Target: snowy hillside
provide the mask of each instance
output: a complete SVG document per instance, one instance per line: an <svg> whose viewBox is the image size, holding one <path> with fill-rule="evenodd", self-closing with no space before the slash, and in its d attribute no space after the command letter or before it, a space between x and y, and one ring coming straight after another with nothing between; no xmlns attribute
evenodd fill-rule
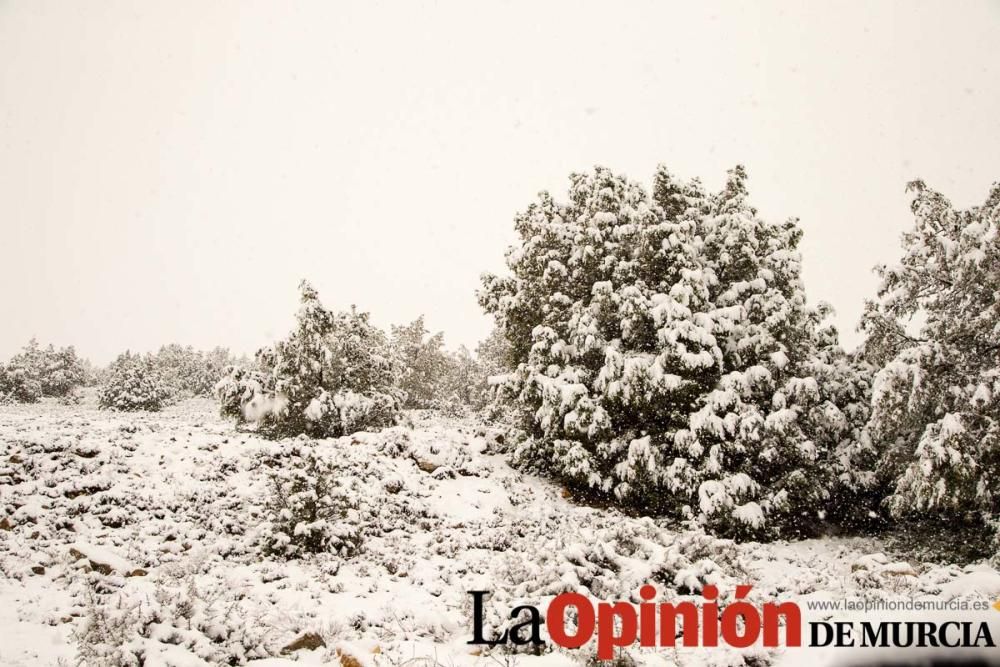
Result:
<svg viewBox="0 0 1000 667"><path fill-rule="evenodd" d="M696 592L706 583L717 584L724 599L740 584L753 584L750 601L932 598L994 601L1000 596L1000 574L985 566L958 567L905 561L870 539L739 545L694 531L680 531L606 509L579 505L556 485L512 471L497 452L499 433L473 423L412 414L413 425L333 439L268 441L238 430L216 416L213 403L192 400L159 413L120 414L52 403L0 407L0 664L7 666L75 664L153 665L282 664L398 665L419 657L446 665L583 663L593 656L593 648L542 655L506 655L500 646L490 656L467 644L472 632L470 589L494 591L487 605L487 623L497 628L515 603L545 604L554 594L573 589L602 600L634 599L640 584L654 583L666 600ZM269 477L294 451L309 449L338 466L337 485L357 506L347 519L362 532L361 554L348 558L330 554L290 561L263 559L257 545L265 524ZM759 649L634 650L628 654L641 663L690 665L796 664L798 659Z"/></svg>

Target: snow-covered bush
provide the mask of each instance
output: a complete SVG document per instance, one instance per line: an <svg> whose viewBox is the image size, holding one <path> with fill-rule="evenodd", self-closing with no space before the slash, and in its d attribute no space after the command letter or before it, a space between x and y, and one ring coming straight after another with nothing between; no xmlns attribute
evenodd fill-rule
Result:
<svg viewBox="0 0 1000 667"><path fill-rule="evenodd" d="M475 357L464 345L453 351L446 350L442 333L431 335L425 326L422 316L408 325L392 327L391 345L397 364L397 387L406 395L404 407L412 409L434 409L452 416L464 414L471 410L480 410L487 404L489 396L488 375L499 370L498 361L490 356L501 352L506 344L496 333L480 345Z"/></svg>
<svg viewBox="0 0 1000 667"><path fill-rule="evenodd" d="M148 355L132 354L127 350L109 366L107 376L98 393L99 404L101 408L126 411L145 410L155 411L161 409L170 397L170 393L162 378L154 358Z"/></svg>
<svg viewBox="0 0 1000 667"><path fill-rule="evenodd" d="M81 616L73 632L77 648L77 663L89 667L136 667L153 664L175 664L177 653L182 652L185 664L235 665L277 654L277 647L272 645L279 631L254 617L255 609L236 582L227 580L216 571L209 570L212 562L194 558L196 564L174 565L162 568L153 587L129 585L131 581L114 574L108 576L95 572L73 572L75 580L71 587L78 606L73 613Z"/></svg>
<svg viewBox="0 0 1000 667"><path fill-rule="evenodd" d="M229 368L226 373L214 388L214 392L220 403L220 415L234 419L241 425L247 422L255 422L266 412L271 410L273 401L267 388L269 384L268 376L255 368L234 366Z"/></svg>
<svg viewBox="0 0 1000 667"><path fill-rule="evenodd" d="M236 417L239 422L254 422L262 433L277 437L305 434L317 437L337 436L363 429L376 429L396 423L401 398L394 384L396 374L394 360L385 334L369 322L368 314L355 311L335 313L324 309L311 285L304 282L300 286L301 306L297 315L297 325L288 338L257 352L254 368L235 368L216 385L216 395L220 398L222 414Z"/></svg>
<svg viewBox="0 0 1000 667"><path fill-rule="evenodd" d="M948 517L948 524L990 524L1000 515L1000 366L1000 184L995 185L983 205L958 212L945 197L918 181L910 184L915 227L903 235L903 258L897 266L879 268L882 280L878 301L867 304L863 327L867 334L863 352L882 367L874 381L871 420L868 427L871 447L879 456L878 481L889 495L888 504L895 517Z"/></svg>
<svg viewBox="0 0 1000 667"><path fill-rule="evenodd" d="M262 535L262 548L265 553L285 558L295 558L314 553L334 553L349 558L360 549L362 539L357 508L349 488L340 485L337 476L337 468L330 462L312 453L299 451L282 460L280 467L270 476L271 490L267 507L268 521Z"/></svg>
<svg viewBox="0 0 1000 667"><path fill-rule="evenodd" d="M443 333L430 334L425 325L423 315L409 324L392 327L391 342L392 351L398 363L397 370L398 374L397 386L405 395L404 408L424 409L431 407L431 403L440 396L440 386L444 381L449 371L450 359L444 347Z"/></svg>
<svg viewBox="0 0 1000 667"><path fill-rule="evenodd" d="M83 360L78 357L75 350L72 346L56 349L51 343L42 353L43 368L41 375L42 396L62 398L85 384L87 377L87 368Z"/></svg>
<svg viewBox="0 0 1000 667"><path fill-rule="evenodd" d="M763 220L747 200L744 170L737 166L721 193L706 193L698 181L680 182L661 166L652 191L602 168L572 176L569 202L558 203L546 192L514 221L521 241L507 252L510 277L485 276L479 302L495 318L518 365L498 391L521 416L526 437L514 453L519 463L556 475L570 485L614 498L647 512L693 517L723 533L740 536L813 531L831 494L838 450L851 442L863 410L863 387L855 387L851 365L837 344L836 331L819 325L828 310L807 307L797 248L801 232L794 219L779 224Z"/></svg>
<svg viewBox="0 0 1000 667"><path fill-rule="evenodd" d="M190 396L210 396L215 386L226 373L227 369L234 365L234 360L228 349L219 347L207 352L193 349L190 345L186 347L176 344L162 346L154 357L165 383L173 396L179 398Z"/></svg>
<svg viewBox="0 0 1000 667"><path fill-rule="evenodd" d="M83 361L77 357L75 350L72 346L58 349L51 345L43 349L33 337L27 345L6 364L0 364L0 400L31 403L42 397L64 397L86 382L86 367Z"/></svg>

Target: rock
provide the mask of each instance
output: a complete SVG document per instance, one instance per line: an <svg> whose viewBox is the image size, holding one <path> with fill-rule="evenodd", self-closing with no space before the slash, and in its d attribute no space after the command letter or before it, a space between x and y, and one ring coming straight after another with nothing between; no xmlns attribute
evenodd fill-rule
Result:
<svg viewBox="0 0 1000 667"><path fill-rule="evenodd" d="M89 563L92 569L104 575L110 575L114 570L111 566L105 563L101 563L93 560L89 560Z"/></svg>
<svg viewBox="0 0 1000 667"><path fill-rule="evenodd" d="M362 663L355 657L338 649L337 652L341 667L363 667Z"/></svg>
<svg viewBox="0 0 1000 667"><path fill-rule="evenodd" d="M20 456L15 454L16 455L11 455L8 460L12 464L19 464L23 462L23 460Z"/></svg>
<svg viewBox="0 0 1000 667"><path fill-rule="evenodd" d="M281 654L286 654L301 650L314 650L322 647L326 647L326 643L319 634L312 632L307 632L296 639L281 650Z"/></svg>
<svg viewBox="0 0 1000 667"><path fill-rule="evenodd" d="M907 562L902 561L882 565L878 570L879 574L897 576L907 576L916 577L917 574L913 567Z"/></svg>
<svg viewBox="0 0 1000 667"><path fill-rule="evenodd" d="M888 563L888 557L882 553L876 553L863 556L859 558L852 564L851 569L853 573L860 570L873 570Z"/></svg>
<svg viewBox="0 0 1000 667"><path fill-rule="evenodd" d="M387 493L391 494L395 494L399 493L402 489L404 485L402 480L398 478L393 478L385 481L383 485Z"/></svg>
<svg viewBox="0 0 1000 667"><path fill-rule="evenodd" d="M39 565L30 567L33 574L40 575L44 575L46 571L45 567Z"/></svg>
<svg viewBox="0 0 1000 667"><path fill-rule="evenodd" d="M142 577L147 576L148 572L142 568L138 568L133 570L125 575L127 577Z"/></svg>
<svg viewBox="0 0 1000 667"><path fill-rule="evenodd" d="M417 465L419 469L427 473L434 473L440 466L431 462L415 458L413 459Z"/></svg>
<svg viewBox="0 0 1000 667"><path fill-rule="evenodd" d="M13 529L14 525L7 516L0 520L0 530L9 531Z"/></svg>
<svg viewBox="0 0 1000 667"><path fill-rule="evenodd" d="M104 575L109 575L114 572L127 576L144 576L145 572L110 550L77 541L68 551L75 562L86 558L91 569ZM136 572L144 572L140 575L134 574Z"/></svg>

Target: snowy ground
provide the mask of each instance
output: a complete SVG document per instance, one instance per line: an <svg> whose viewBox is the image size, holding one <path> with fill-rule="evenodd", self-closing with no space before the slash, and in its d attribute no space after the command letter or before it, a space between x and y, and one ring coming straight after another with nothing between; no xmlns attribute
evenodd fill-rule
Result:
<svg viewBox="0 0 1000 667"><path fill-rule="evenodd" d="M727 597L738 583L753 583L751 601L933 598L995 601L1000 595L1000 574L985 565L964 567L908 562L872 541L852 539L737 545L693 531L674 532L649 521L576 504L556 485L512 471L497 452L496 433L471 423L416 416L414 426L323 441L265 441L220 420L209 402L190 401L157 414L106 414L89 405L0 406L0 666L70 664L91 655L84 664L129 664L128 656L141 656L143 665L255 664L259 667L302 663L355 667L431 661L445 665L581 664L593 655L592 649L541 655L484 654L465 643L471 638L469 589L495 590L489 609L494 623L517 603L543 604L556 593L576 589L602 600L634 598L640 584L653 582L668 600L714 582ZM262 560L257 548L269 471L291 448L306 446L340 463L344 483L355 489L366 534L363 553L346 561L331 555L294 562ZM759 649L629 650L637 662L659 665L836 664L845 651L777 652ZM326 645L313 649L287 649L309 632ZM805 611L806 617L846 620L859 614ZM1000 611L984 612L1000 641ZM946 620L972 620L973 615L961 611Z"/></svg>

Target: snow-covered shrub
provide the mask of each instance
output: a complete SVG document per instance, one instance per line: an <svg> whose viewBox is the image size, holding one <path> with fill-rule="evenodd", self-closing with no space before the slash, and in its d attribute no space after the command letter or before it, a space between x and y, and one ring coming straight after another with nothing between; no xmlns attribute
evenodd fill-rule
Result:
<svg viewBox="0 0 1000 667"><path fill-rule="evenodd" d="M279 652L277 646L271 646L280 631L261 621L259 612L235 582L227 580L216 571L199 571L196 565L166 566L157 577L154 588L129 585L133 580L91 572L75 573L76 578L71 587L78 602L79 619L73 633L76 641L78 663L87 667L136 667L153 664L173 664L178 652L183 652L185 664L244 665L251 659L271 657Z"/></svg>
<svg viewBox="0 0 1000 667"><path fill-rule="evenodd" d="M436 398L431 402L429 407L444 416L454 418L464 417L467 413L468 405L458 394L454 394L444 397Z"/></svg>
<svg viewBox="0 0 1000 667"><path fill-rule="evenodd" d="M85 384L87 376L87 367L77 355L75 350L72 346L56 349L51 343L42 353L43 368L41 374L41 381L42 395L52 397L64 397Z"/></svg>
<svg viewBox="0 0 1000 667"><path fill-rule="evenodd" d="M935 521L935 525L985 525L996 520L1000 511L1000 355L1000 186L995 185L983 205L958 212L945 197L918 181L910 184L915 227L903 235L903 257L897 266L880 268L881 282L878 301L867 304L863 327L867 334L863 352L882 367L874 381L871 419L867 429L873 451L879 456L878 480L888 495L888 506L897 518L947 517L947 522ZM917 328L909 323L924 322Z"/></svg>
<svg viewBox="0 0 1000 667"><path fill-rule="evenodd" d="M42 395L42 377L44 365L44 354L35 339L31 339L21 352L12 357L7 364L0 364L0 397L8 402L31 403L38 401Z"/></svg>
<svg viewBox="0 0 1000 667"><path fill-rule="evenodd" d="M220 412L222 416L235 419L238 424L257 421L258 418L271 408L267 387L269 383L267 376L260 371L249 367L234 367L229 368L226 373L214 388L214 392L220 403Z"/></svg>
<svg viewBox="0 0 1000 667"><path fill-rule="evenodd" d="M391 347L397 361L397 386L405 395L404 408L428 409L434 400L439 395L439 387L444 380L449 370L449 358L444 346L443 332L431 335L424 325L424 318L421 316L409 324L392 327Z"/></svg>
<svg viewBox="0 0 1000 667"><path fill-rule="evenodd" d="M0 364L0 405L12 403L34 403L41 397L40 383L35 382L19 368L12 368L8 365Z"/></svg>
<svg viewBox="0 0 1000 667"><path fill-rule="evenodd" d="M154 359L148 355L133 354L126 351L109 366L107 377L98 394L100 408L126 411L145 410L155 411L161 409L169 398L170 393L163 381Z"/></svg>
<svg viewBox="0 0 1000 667"><path fill-rule="evenodd" d="M31 339L25 347L6 364L0 364L0 400L32 403L43 397L64 397L76 388L83 385L86 379L86 367L72 346L58 349L51 345L43 349L35 339Z"/></svg>
<svg viewBox="0 0 1000 667"><path fill-rule="evenodd" d="M474 407L487 412L494 403L495 386L492 380L510 373L517 365L512 353L511 346L499 328L494 327L490 334L476 346L474 375L471 385L471 400Z"/></svg>
<svg viewBox="0 0 1000 667"><path fill-rule="evenodd" d="M207 352L194 349L190 346L184 347L177 344L162 346L155 356L155 360L166 385L175 399L190 396L210 396L214 388L230 367L234 366L234 360L228 349L219 347Z"/></svg>
<svg viewBox="0 0 1000 667"><path fill-rule="evenodd" d="M833 483L837 451L854 437L863 394L841 385L853 383L850 362L839 348L835 330L819 325L828 310L807 307L797 248L801 232L794 219L779 224L763 220L747 200L744 170L737 166L721 193L706 193L698 181L680 182L661 166L651 191L603 168L572 176L569 202L558 203L546 192L514 221L521 240L508 253L509 277L485 276L479 302L494 316L518 365L499 388L500 398L521 414L521 426L528 435L514 453L520 463L558 476L566 483L650 512L693 517L723 533L742 536L815 531Z"/></svg>
<svg viewBox="0 0 1000 667"><path fill-rule="evenodd" d="M401 399L393 384L396 373L386 334L369 322L368 314L355 311L335 313L322 307L315 290L304 281L301 285L301 306L297 314L297 325L288 338L258 352L254 368L237 368L216 385L216 394L220 399L222 413L257 425L261 433L277 437L305 434L317 437L331 437L366 429L375 429L395 424Z"/></svg>
<svg viewBox="0 0 1000 667"><path fill-rule="evenodd" d="M137 667L143 663L140 658L129 644L135 639L142 621L141 601L117 599L115 604L109 604L90 576L85 574L83 581L83 614L73 634L76 641L78 662L89 667Z"/></svg>
<svg viewBox="0 0 1000 667"><path fill-rule="evenodd" d="M443 411L450 416L457 416L472 410L480 410L487 404L489 396L488 375L497 371L498 362L489 355L502 352L506 343L496 333L480 345L475 356L463 345L454 351L445 350L443 334L429 334L422 316L408 325L392 327L391 345L397 364L397 386L405 396L404 407L411 409L431 409Z"/></svg>
<svg viewBox="0 0 1000 667"><path fill-rule="evenodd" d="M262 535L262 547L265 553L286 558L295 558L314 553L335 553L344 557L352 556L359 550L362 541L356 504L349 489L339 484L336 465L312 453L299 451L283 460L280 467L270 475L271 488L267 509L269 518Z"/></svg>

